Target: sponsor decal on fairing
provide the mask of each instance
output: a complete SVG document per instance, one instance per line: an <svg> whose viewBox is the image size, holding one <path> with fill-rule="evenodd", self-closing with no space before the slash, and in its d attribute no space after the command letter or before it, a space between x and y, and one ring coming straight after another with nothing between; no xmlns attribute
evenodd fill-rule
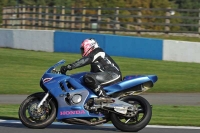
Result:
<svg viewBox="0 0 200 133"><path fill-rule="evenodd" d="M83 110L76 110L74 111L60 111L60 115L74 115L85 114L87 113Z"/></svg>

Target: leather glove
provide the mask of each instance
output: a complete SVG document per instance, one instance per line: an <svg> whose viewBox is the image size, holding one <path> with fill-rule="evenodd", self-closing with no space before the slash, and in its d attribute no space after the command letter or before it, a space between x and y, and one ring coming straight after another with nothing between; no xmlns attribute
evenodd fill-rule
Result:
<svg viewBox="0 0 200 133"><path fill-rule="evenodd" d="M62 66L61 66L60 70L61 74L66 74L67 69L68 70L72 70L72 66L69 64L70 65Z"/></svg>

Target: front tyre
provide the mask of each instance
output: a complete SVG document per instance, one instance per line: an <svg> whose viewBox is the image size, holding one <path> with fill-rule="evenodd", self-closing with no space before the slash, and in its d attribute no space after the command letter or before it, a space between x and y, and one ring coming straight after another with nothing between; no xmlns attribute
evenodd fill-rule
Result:
<svg viewBox="0 0 200 133"><path fill-rule="evenodd" d="M28 97L21 103L21 104L19 108L19 113L18 111L19 118L24 125L29 128L35 128L39 129L44 128L48 126L55 120L56 116L56 109L55 102L51 99L47 99L41 107L37 109L37 106L43 97L36 95L32 95Z"/></svg>
<svg viewBox="0 0 200 133"><path fill-rule="evenodd" d="M114 126L118 129L125 132L136 132L142 129L148 124L151 119L152 114L152 110L151 106L147 100L140 96L128 96L121 99L121 101L123 101L133 105L135 109L133 112L127 112L127 114L126 116L118 115L120 114L111 113L111 120Z"/></svg>

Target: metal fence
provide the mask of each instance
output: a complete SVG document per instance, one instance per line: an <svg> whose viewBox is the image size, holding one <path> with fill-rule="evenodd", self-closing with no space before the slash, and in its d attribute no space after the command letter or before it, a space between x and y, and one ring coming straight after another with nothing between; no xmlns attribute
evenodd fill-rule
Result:
<svg viewBox="0 0 200 133"><path fill-rule="evenodd" d="M76 31L83 31L106 32L110 32L114 34L117 32L125 32L141 34L142 33L161 33L165 34L174 33L183 33L200 34L200 9L173 9L169 8L163 9L139 8L100 8L102 7L94 8L85 8L87 7L79 8L60 7L28 6L17 6L13 7L3 7L3 17L2 28L29 29L39 29L50 30L54 29ZM185 19L186 20L190 20L190 23L186 23ZM185 12L186 15L181 15ZM194 14L192 15L187 15L188 14Z"/></svg>

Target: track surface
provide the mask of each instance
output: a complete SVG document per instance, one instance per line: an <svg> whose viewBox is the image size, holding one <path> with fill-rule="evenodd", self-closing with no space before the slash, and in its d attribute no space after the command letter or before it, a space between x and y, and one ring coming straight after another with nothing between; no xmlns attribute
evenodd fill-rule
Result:
<svg viewBox="0 0 200 133"><path fill-rule="evenodd" d="M55 123L48 127L44 129L31 129L27 128L17 121L13 121L1 122L1 119L0 121L0 125L1 133L37 133L79 133L111 133L122 132L118 130L115 127L110 124L111 125L92 126L87 126L73 125L61 124ZM148 125L147 127L139 131L139 133L199 133L200 131L200 127L182 127L164 126L150 126Z"/></svg>
<svg viewBox="0 0 200 133"><path fill-rule="evenodd" d="M20 123L22 122L17 121L13 121L7 120L9 121L0 120L0 129L1 129L0 133L11 133L9 132L18 133L36 133L34 132L41 133L56 133L54 132L61 133L72 133L70 132L77 133L94 133L92 132L99 133L111 133L122 132L118 130L112 125L110 123L109 125L93 126L68 125L66 124L55 123L48 127L44 129L31 129L27 128ZM146 93L142 95L140 96L142 96L148 100L152 105L183 105L200 106L200 93L185 93L179 94L181 93L156 93L154 94L150 93ZM153 126L148 125L147 127L139 131L139 133L199 133L200 131L200 127L183 127L163 126ZM28 95L0 95L0 104L20 104L27 96Z"/></svg>
<svg viewBox="0 0 200 133"><path fill-rule="evenodd" d="M143 93L145 94L140 95L147 99L150 103L150 104L155 105L187 105L196 106L200 106L200 93ZM28 95L0 95L0 104L20 104L27 96Z"/></svg>

